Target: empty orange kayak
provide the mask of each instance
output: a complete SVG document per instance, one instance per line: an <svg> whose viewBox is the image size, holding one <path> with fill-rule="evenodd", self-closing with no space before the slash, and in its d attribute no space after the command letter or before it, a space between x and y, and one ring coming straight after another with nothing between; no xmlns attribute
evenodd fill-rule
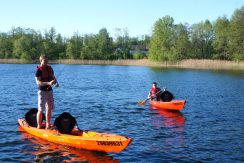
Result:
<svg viewBox="0 0 244 163"><path fill-rule="evenodd" d="M183 109L185 105L186 101L187 100L173 100L169 102L155 101L151 100L150 103L151 107L157 109L162 109L173 110L177 110L179 111Z"/></svg>
<svg viewBox="0 0 244 163"><path fill-rule="evenodd" d="M114 134L102 133L100 133L92 131L82 131L78 129L77 128L73 129L71 134L62 134L57 131L58 130L52 129L37 129L39 128L29 126L25 119L23 118L17 120L22 129L28 133L35 136L51 142L58 143L64 145L72 146L72 147L98 151L118 153L122 151L132 142L132 138L130 138Z"/></svg>

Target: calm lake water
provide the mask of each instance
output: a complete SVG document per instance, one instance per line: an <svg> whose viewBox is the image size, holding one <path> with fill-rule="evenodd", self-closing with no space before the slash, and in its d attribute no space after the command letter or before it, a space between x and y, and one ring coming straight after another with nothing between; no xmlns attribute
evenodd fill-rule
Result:
<svg viewBox="0 0 244 163"><path fill-rule="evenodd" d="M60 88L54 88L55 102L56 106L52 120L64 111L68 111L76 117L80 128L102 132L114 133L134 138L133 142L122 152L118 154L112 153L103 153L76 149L51 143L37 139L19 131L16 119L23 117L29 109L37 106L37 87L34 79L36 64L0 64L0 89L1 93L0 104L0 162L32 162L36 161L53 162L59 162L63 161L78 162L84 161L95 162L189 162L244 162L244 72L230 71L188 70L154 68L130 66L105 66L83 65L52 65L60 84ZM145 99L153 81L157 81L160 87L167 86L177 99L187 99L186 107L179 113L171 113L151 109L148 103L144 106L136 105L136 102Z"/></svg>

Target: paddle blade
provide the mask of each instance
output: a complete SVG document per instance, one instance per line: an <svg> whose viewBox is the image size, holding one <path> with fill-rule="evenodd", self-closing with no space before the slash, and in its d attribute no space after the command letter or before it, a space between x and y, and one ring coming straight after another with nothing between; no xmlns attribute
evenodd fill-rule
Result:
<svg viewBox="0 0 244 163"><path fill-rule="evenodd" d="M147 100L143 100L145 101L140 101L136 103L140 105L145 105L145 104Z"/></svg>

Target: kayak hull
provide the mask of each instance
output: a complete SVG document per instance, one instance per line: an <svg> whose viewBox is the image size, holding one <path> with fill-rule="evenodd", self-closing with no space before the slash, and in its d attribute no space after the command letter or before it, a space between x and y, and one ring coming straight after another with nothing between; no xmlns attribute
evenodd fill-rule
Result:
<svg viewBox="0 0 244 163"><path fill-rule="evenodd" d="M77 129L74 129L71 134L62 134L57 131L58 130L50 129L37 129L39 128L29 126L27 122L26 122L24 118L18 119L18 121L21 128L25 131L30 134L48 141L56 143L73 147L78 148L97 151L118 153L124 150L132 141L132 140L133 139L122 136L114 134L105 133L101 133L90 131L81 131Z"/></svg>
<svg viewBox="0 0 244 163"><path fill-rule="evenodd" d="M172 110L179 111L183 109L185 105L186 101L187 100L173 100L169 102L155 101L151 100L150 103L151 107L155 109L161 109Z"/></svg>

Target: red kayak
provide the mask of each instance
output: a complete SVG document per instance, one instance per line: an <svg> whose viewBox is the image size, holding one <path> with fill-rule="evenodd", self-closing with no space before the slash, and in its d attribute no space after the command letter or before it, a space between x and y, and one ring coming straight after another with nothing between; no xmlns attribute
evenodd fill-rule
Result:
<svg viewBox="0 0 244 163"><path fill-rule="evenodd" d="M175 110L179 111L183 109L185 105L186 101L187 100L173 100L169 102L155 101L151 100L150 103L151 107L155 109L164 109L171 110Z"/></svg>

